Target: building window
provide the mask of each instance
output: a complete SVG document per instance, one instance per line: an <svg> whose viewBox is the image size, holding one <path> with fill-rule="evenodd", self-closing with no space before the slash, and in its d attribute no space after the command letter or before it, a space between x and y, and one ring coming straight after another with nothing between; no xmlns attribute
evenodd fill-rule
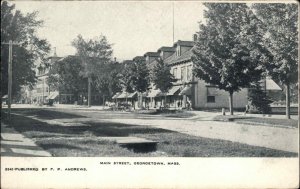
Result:
<svg viewBox="0 0 300 189"><path fill-rule="evenodd" d="M215 96L207 96L207 102L210 103L215 103Z"/></svg>
<svg viewBox="0 0 300 189"><path fill-rule="evenodd" d="M173 71L174 78L177 79L177 68L174 68Z"/></svg>
<svg viewBox="0 0 300 189"><path fill-rule="evenodd" d="M186 67L184 66L185 67L181 67L181 81L185 81L186 75Z"/></svg>
<svg viewBox="0 0 300 189"><path fill-rule="evenodd" d="M191 65L187 67L187 81L191 81L192 79L192 65Z"/></svg>

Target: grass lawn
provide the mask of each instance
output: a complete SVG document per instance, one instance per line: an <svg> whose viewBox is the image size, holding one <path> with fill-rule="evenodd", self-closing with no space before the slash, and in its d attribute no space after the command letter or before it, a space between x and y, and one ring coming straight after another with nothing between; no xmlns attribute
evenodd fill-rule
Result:
<svg viewBox="0 0 300 189"><path fill-rule="evenodd" d="M257 147L239 143L222 140L211 139L191 136L168 130L157 128L132 124L111 123L105 120L86 118L82 115L79 120L74 114L59 112L59 113L48 110L42 110L26 111L18 111L26 116L17 115L13 115L12 127L19 132L32 139L41 147L45 150L49 152L54 156L65 157L88 157L86 156L97 157L113 156L116 157L133 157L137 156L144 157L161 157L159 156L170 157L297 157L298 153L292 153L260 147ZM103 139L103 137L119 137L131 136L143 138L159 142L156 151L151 152L137 153L132 150L121 147L113 141ZM55 124L55 122L51 124L41 121L33 119L27 116L35 116L42 120L56 119L69 120L69 124L65 126ZM82 122L85 126L78 126L78 122ZM71 124L73 121L74 125Z"/></svg>
<svg viewBox="0 0 300 189"><path fill-rule="evenodd" d="M298 128L298 120L290 119L282 119L270 118L266 118L254 117L229 115L225 116L219 115L214 118L215 121L233 121L233 122L257 125L267 125L276 127L277 126L285 126Z"/></svg>

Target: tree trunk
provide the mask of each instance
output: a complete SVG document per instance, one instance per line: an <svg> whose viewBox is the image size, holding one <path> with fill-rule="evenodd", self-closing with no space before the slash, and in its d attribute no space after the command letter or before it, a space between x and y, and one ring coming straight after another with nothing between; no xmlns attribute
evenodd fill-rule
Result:
<svg viewBox="0 0 300 189"><path fill-rule="evenodd" d="M233 92L229 92L229 105L230 115L233 115Z"/></svg>
<svg viewBox="0 0 300 189"><path fill-rule="evenodd" d="M88 77L88 107L91 107L91 77Z"/></svg>
<svg viewBox="0 0 300 189"><path fill-rule="evenodd" d="M165 94L165 99L164 106L165 110L167 107L167 96Z"/></svg>
<svg viewBox="0 0 300 189"><path fill-rule="evenodd" d="M286 118L289 119L290 119L290 85L288 84L286 84Z"/></svg>
<svg viewBox="0 0 300 189"><path fill-rule="evenodd" d="M141 94L140 104L140 108L143 109L143 93L141 91L140 96ZM146 106L146 103L145 104Z"/></svg>
<svg viewBox="0 0 300 189"><path fill-rule="evenodd" d="M105 106L105 95L103 95L103 110Z"/></svg>

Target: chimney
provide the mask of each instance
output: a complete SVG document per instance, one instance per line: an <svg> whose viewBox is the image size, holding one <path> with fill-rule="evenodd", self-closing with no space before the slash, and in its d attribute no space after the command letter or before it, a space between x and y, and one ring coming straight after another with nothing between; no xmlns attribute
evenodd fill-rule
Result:
<svg viewBox="0 0 300 189"><path fill-rule="evenodd" d="M197 42L197 36L198 38L197 34L194 34L193 37L193 41L196 42Z"/></svg>
<svg viewBox="0 0 300 189"><path fill-rule="evenodd" d="M117 60L116 62L116 57L114 57L114 61L116 64Z"/></svg>

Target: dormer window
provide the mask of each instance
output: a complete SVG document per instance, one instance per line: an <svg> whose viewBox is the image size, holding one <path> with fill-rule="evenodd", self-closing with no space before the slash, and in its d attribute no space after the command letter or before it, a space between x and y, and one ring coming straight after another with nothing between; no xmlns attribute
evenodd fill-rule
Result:
<svg viewBox="0 0 300 189"><path fill-rule="evenodd" d="M176 54L177 56L181 56L180 47L179 45L176 50Z"/></svg>
<svg viewBox="0 0 300 189"><path fill-rule="evenodd" d="M163 60L164 58L164 52L162 50L160 53L160 56Z"/></svg>

